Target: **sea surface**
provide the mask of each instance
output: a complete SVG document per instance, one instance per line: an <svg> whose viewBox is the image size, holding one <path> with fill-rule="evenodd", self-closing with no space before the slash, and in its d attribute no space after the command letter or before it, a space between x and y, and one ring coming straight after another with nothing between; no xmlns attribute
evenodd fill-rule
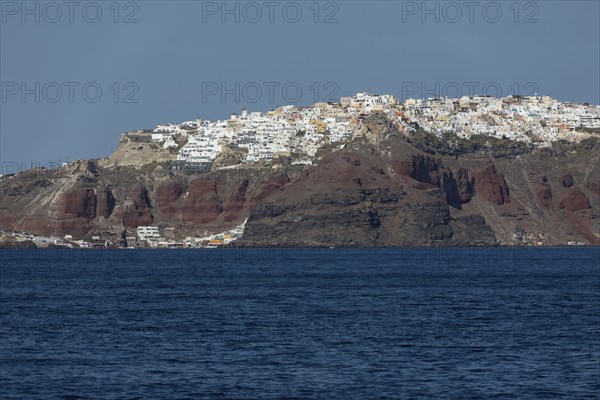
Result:
<svg viewBox="0 0 600 400"><path fill-rule="evenodd" d="M0 250L0 399L474 399L598 399L600 395L600 248L512 249L506 248L480 249L357 249L105 250Z"/></svg>

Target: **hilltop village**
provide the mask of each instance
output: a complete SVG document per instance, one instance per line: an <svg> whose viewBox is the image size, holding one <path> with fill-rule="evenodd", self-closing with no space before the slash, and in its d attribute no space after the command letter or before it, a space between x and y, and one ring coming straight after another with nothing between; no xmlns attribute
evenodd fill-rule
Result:
<svg viewBox="0 0 600 400"><path fill-rule="evenodd" d="M312 164L320 148L334 144L343 146L344 142L361 133L362 122L371 112L383 112L394 124L398 131L408 136L415 131L415 126L441 137L448 132L467 139L476 134L523 142L542 147L558 140L577 141L588 136L591 131L600 129L600 105L562 103L547 96L512 96L501 98L479 96L456 99L447 98L409 99L402 103L392 96L359 93L354 96L341 98L339 103L317 103L310 107L286 106L267 112L253 112L243 109L240 115L234 114L227 120L210 121L199 118L178 124L160 124L153 130L127 132L128 136L161 144L165 148L179 148L177 160L180 165L191 169L208 170L215 159L225 151L233 149L243 154L241 163L270 162L292 156L295 164ZM180 147L178 138L183 138L185 144Z"/></svg>

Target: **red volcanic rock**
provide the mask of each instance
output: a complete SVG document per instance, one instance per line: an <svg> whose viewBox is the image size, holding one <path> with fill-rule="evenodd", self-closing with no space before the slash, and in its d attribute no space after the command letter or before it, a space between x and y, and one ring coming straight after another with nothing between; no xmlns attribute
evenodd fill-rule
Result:
<svg viewBox="0 0 600 400"><path fill-rule="evenodd" d="M23 230L34 232L51 232L60 235L69 234L77 236L81 236L85 234L89 231L89 223L99 215L107 216L108 211L112 212L110 205L109 197L105 191L101 191L98 196L92 188L81 188L75 187L63 193L60 197L56 205L57 214L55 222L52 223L44 218L33 218L24 222ZM114 208L114 197L112 205Z"/></svg>
<svg viewBox="0 0 600 400"><path fill-rule="evenodd" d="M495 165L491 164L477 174L475 178L475 191L483 196L487 201L500 205L506 203L510 203L510 194L508 185L503 175L499 173Z"/></svg>
<svg viewBox="0 0 600 400"><path fill-rule="evenodd" d="M539 202L541 204L546 207L550 206L552 202L552 197L553 199L551 188L547 187L543 188L541 188L537 193L536 195Z"/></svg>
<svg viewBox="0 0 600 400"><path fill-rule="evenodd" d="M289 183L290 181L288 174L281 174L276 176L270 181L260 186L258 190L256 195L252 199L252 203L255 204L261 200L267 197Z"/></svg>
<svg viewBox="0 0 600 400"><path fill-rule="evenodd" d="M249 180L245 179L239 185L236 191L224 202L223 207L224 211L227 212L238 211L242 209L246 201L245 193L248 189L249 184Z"/></svg>
<svg viewBox="0 0 600 400"><path fill-rule="evenodd" d="M231 195L223 204L223 210L226 214L224 218L225 221L228 222L235 220L238 216L239 212L243 209L246 204L246 193L248 189L249 185L249 179L244 179L237 188Z"/></svg>
<svg viewBox="0 0 600 400"><path fill-rule="evenodd" d="M261 185L257 186L252 184L250 179L246 177L203 177L193 180L189 185L186 196L179 200L181 220L187 226L202 225L213 225L218 226L235 221L243 220L243 216L261 200L289 182L289 177L285 174L279 174L268 179ZM174 200L179 189L169 199Z"/></svg>
<svg viewBox="0 0 600 400"><path fill-rule="evenodd" d="M205 224L215 221L223 211L217 188L217 181L209 178L200 178L191 182L188 189L188 193L181 209L182 217L182 221L194 224Z"/></svg>
<svg viewBox="0 0 600 400"><path fill-rule="evenodd" d="M73 189L62 194L60 201L60 206L58 219L81 218L84 218L88 220L93 220L96 216L96 204L97 198L93 189Z"/></svg>
<svg viewBox="0 0 600 400"><path fill-rule="evenodd" d="M106 218L110 217L113 211L116 204L116 200L111 190L106 189L98 191L97 196L97 204L96 215Z"/></svg>
<svg viewBox="0 0 600 400"><path fill-rule="evenodd" d="M401 163L396 165L396 170L400 175L407 176L420 182L431 184L443 190L448 204L459 209L461 204L467 203L472 199L474 178L469 177L468 169L464 168L460 168L458 172L458 177L456 178L451 170L444 167L440 158L436 159L432 157L420 154L412 156L412 160Z"/></svg>
<svg viewBox="0 0 600 400"><path fill-rule="evenodd" d="M565 209L569 211L577 211L587 209L590 207L589 200L583 192L577 188L572 188L564 199L561 201L560 206L561 209Z"/></svg>
<svg viewBox="0 0 600 400"><path fill-rule="evenodd" d="M574 184L574 180L571 174L569 173L564 173L559 179L559 183L563 185L562 186L566 188L570 188Z"/></svg>
<svg viewBox="0 0 600 400"><path fill-rule="evenodd" d="M181 197L185 190L185 188L183 184L179 182L168 182L158 187L156 195L155 204L156 209L162 214L163 218L171 219L175 217L179 209L179 202Z"/></svg>
<svg viewBox="0 0 600 400"><path fill-rule="evenodd" d="M130 199L132 200L132 204L125 207L125 208L121 215L122 224L126 227L130 227L135 228L139 226L146 226L152 224L154 218L152 212L152 206L146 187L134 187L130 193Z"/></svg>

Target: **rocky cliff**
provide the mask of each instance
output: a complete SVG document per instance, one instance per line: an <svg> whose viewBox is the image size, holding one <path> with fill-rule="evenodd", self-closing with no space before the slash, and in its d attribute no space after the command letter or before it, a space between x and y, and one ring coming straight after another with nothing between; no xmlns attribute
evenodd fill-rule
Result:
<svg viewBox="0 0 600 400"><path fill-rule="evenodd" d="M293 174L258 168L217 172L199 175L174 174L162 164L149 164L141 168L129 167L101 167L102 162L78 161L68 167L55 170L30 170L11 177L3 177L0 183L0 226L6 229L39 234L62 236L68 234L80 238L91 233L105 231L120 232L124 230L134 231L137 226L156 225L162 228L174 227L181 236L220 232L242 223L259 201L289 182Z"/></svg>
<svg viewBox="0 0 600 400"><path fill-rule="evenodd" d="M248 220L244 238L235 244L244 246L437 246L504 245L564 245L571 241L600 245L600 195L599 140L591 139L579 144L557 144L551 148L535 150L512 146L462 146L458 152L455 142L449 150L443 143L432 144L427 138L401 136L380 114L365 122L363 133L342 148L325 154L317 165L309 167L257 166L188 175L169 167L174 154L124 140L115 154L104 160L80 161L56 170L32 170L0 178L0 227L11 230L58 236L69 234L77 238L103 231L121 232L145 225L174 228L180 237L220 232ZM155 159L152 150L161 153Z"/></svg>
<svg viewBox="0 0 600 400"><path fill-rule="evenodd" d="M598 143L589 144L562 156L534 152L511 158L496 158L475 152L458 158L423 153L403 140L394 136L376 145L352 145L324 157L318 167L314 167L258 205L251 213L244 241L249 245L268 246L279 243L288 246L449 246L486 245L559 245L574 241L600 245L599 226L599 196L593 190L598 178ZM571 186L562 183L566 174L574 180Z"/></svg>

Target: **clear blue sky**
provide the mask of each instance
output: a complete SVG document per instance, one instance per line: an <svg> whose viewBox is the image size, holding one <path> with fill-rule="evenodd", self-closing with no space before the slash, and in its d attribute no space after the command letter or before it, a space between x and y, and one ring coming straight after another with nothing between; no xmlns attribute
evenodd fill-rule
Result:
<svg viewBox="0 0 600 400"><path fill-rule="evenodd" d="M459 2L428 2L424 10L421 2L359 1L320 2L316 8L313 1L279 2L271 6L263 2L228 2L224 10L221 2L167 1L120 2L117 16L113 1L79 2L72 10L61 1L51 4L29 1L24 11L21 2L1 1L0 58L2 89L0 124L0 159L3 173L10 172L7 163L45 163L108 155L113 151L121 133L128 130L154 127L157 123L186 121L199 116L205 119L223 118L245 106L262 112L287 103L286 97L302 104L352 94L361 91L393 94L401 98L460 93L468 96L471 86L476 94L486 88L488 94L539 93L567 101L600 103L600 1L551 1L519 2L515 8L513 1L480 2L471 9ZM102 96L94 103L96 88L102 89ZM230 92L221 98L221 84ZM31 90L22 99L22 89ZM299 87L303 93L299 99L296 92Z"/></svg>

